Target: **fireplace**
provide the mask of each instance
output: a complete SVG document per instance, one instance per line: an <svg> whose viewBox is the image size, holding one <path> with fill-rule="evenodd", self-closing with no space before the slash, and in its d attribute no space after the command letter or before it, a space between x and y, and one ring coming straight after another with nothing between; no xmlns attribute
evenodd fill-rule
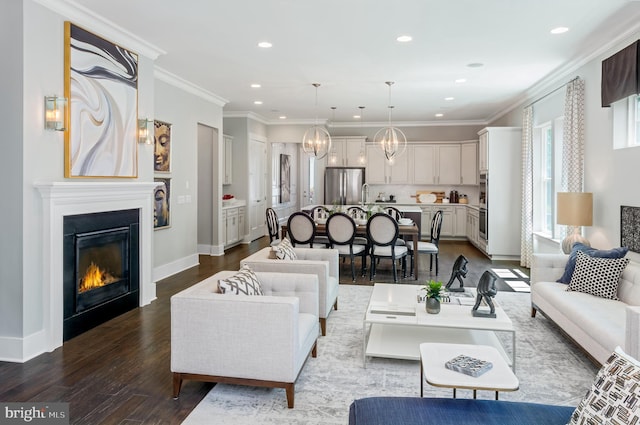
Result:
<svg viewBox="0 0 640 425"><path fill-rule="evenodd" d="M67 340L138 306L140 281L139 264L139 209L114 211L64 216L63 230L63 340Z"/></svg>

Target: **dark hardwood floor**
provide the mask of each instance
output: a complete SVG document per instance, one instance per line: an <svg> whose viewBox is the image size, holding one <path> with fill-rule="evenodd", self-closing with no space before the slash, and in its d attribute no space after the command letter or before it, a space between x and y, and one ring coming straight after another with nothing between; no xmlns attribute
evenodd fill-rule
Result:
<svg viewBox="0 0 640 425"><path fill-rule="evenodd" d="M200 256L200 264L157 283L157 300L147 306L133 310L68 341L60 348L51 353L45 353L23 364L0 362L0 402L70 402L70 424L180 424L211 388L212 384L189 381L184 383L178 401L171 398L172 385L170 367L170 296L221 270L238 270L239 260L269 244L267 238L262 238L247 245L240 245L230 249L221 257ZM439 277L428 273L428 256L422 257L420 282L411 278L403 279L399 283L421 283L432 277L447 283L454 260L463 253L469 260L469 272L464 286L474 286L485 269L493 265L517 267L516 263L491 262L469 243L441 241ZM341 283L350 283L350 271L348 263L341 265ZM385 267L390 268L389 264L381 264L376 281L385 280ZM359 278L355 284L371 284L368 278Z"/></svg>

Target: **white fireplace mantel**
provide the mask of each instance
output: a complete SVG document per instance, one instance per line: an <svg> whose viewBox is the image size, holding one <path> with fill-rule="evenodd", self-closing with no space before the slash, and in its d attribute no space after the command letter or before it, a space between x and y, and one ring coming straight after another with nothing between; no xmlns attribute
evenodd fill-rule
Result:
<svg viewBox="0 0 640 425"><path fill-rule="evenodd" d="M42 247L43 265L43 323L45 338L44 344L47 351L51 351L63 345L63 221L64 216L129 209L140 209L139 237L140 247L140 306L147 305L156 298L155 284L152 280L153 260L153 193L156 183L131 181L113 182L103 182L85 181L80 182L64 181L62 182L38 182L34 184L41 194L43 213L43 243Z"/></svg>

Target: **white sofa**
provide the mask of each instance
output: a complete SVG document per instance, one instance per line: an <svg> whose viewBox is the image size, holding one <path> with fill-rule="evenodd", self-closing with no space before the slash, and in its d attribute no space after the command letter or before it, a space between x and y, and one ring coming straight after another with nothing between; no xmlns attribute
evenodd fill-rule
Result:
<svg viewBox="0 0 640 425"><path fill-rule="evenodd" d="M310 273L318 276L319 290L319 318L322 336L326 335L326 321L333 307L336 311L338 307L339 275L339 251L335 249L322 249L293 247L297 260L280 260L275 258L272 248L266 247L240 261L240 266L247 265L253 270L258 271L298 273Z"/></svg>
<svg viewBox="0 0 640 425"><path fill-rule="evenodd" d="M295 382L309 354L316 358L319 331L318 310L318 277L311 274L300 274L256 272L265 295L238 295L217 293L217 282L238 272L222 271L171 297L171 370L173 374L173 396L178 398L183 379L245 385L285 388L289 409L294 407L294 388Z"/></svg>
<svg viewBox="0 0 640 425"><path fill-rule="evenodd" d="M601 364L605 362L618 345L633 357L638 358L640 351L640 306L640 278L640 263L631 252L626 255L631 260L624 270L619 283L617 294L619 301L602 298L576 291L566 291L567 285L556 281L563 273L569 256L564 254L534 254L531 269L531 299L532 307L531 316L535 317L536 311L540 311L557 325L572 339L587 352L592 359Z"/></svg>

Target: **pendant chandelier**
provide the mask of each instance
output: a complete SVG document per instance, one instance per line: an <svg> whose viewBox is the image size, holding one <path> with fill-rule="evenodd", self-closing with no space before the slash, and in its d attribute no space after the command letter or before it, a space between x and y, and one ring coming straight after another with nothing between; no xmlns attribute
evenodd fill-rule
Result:
<svg viewBox="0 0 640 425"><path fill-rule="evenodd" d="M366 156L364 138L361 142L360 151L358 161L360 165L366 165ZM365 106L359 106L360 112L360 128L362 133L364 134L363 129L363 112L365 108Z"/></svg>
<svg viewBox="0 0 640 425"><path fill-rule="evenodd" d="M388 81L384 83L387 84L389 88L389 122L388 126L381 129L374 135L374 143L382 149L387 160L391 163L393 163L395 158L401 156L406 149L407 142L404 133L399 129L392 126L392 111L394 107L391 104L391 87L395 82Z"/></svg>
<svg viewBox="0 0 640 425"><path fill-rule="evenodd" d="M316 114L314 126L308 129L303 136L302 147L303 147L303 151L311 157L317 160L322 159L330 152L331 146L331 138L329 132L323 127L317 125L317 90L320 85L319 83L312 83L316 90L315 99L315 104Z"/></svg>

